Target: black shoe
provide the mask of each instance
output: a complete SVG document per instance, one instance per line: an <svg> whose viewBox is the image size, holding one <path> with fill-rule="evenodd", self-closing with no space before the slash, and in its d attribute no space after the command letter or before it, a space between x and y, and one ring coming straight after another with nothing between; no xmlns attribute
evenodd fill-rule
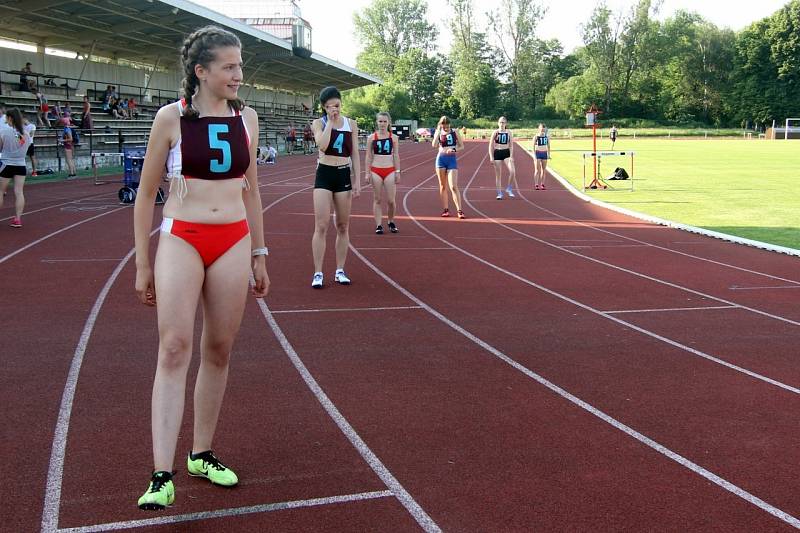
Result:
<svg viewBox="0 0 800 533"><path fill-rule="evenodd" d="M375 230L375 233L378 234L384 234L384 231L382 225L378 225Z"/></svg>
<svg viewBox="0 0 800 533"><path fill-rule="evenodd" d="M388 227L391 233L398 233L399 231L394 222L389 222L388 225Z"/></svg>

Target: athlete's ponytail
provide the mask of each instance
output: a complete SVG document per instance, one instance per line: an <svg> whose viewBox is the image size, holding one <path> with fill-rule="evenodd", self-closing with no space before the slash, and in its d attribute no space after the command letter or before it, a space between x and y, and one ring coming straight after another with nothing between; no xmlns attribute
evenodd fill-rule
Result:
<svg viewBox="0 0 800 533"><path fill-rule="evenodd" d="M21 137L26 133L24 131L22 115L18 108L11 108L6 111L6 116L10 118L13 126L18 132Z"/></svg>
<svg viewBox="0 0 800 533"><path fill-rule="evenodd" d="M192 106L192 99L198 89L199 81L195 72L195 66L200 65L208 69L210 64L215 58L215 49L222 47L233 46L241 49L241 42L235 34L216 26L208 25L195 31L187 37L182 46L181 53L181 64L184 75L182 83L186 108L183 115L190 119L199 118L199 113ZM227 102L233 109L240 111L244 106L243 101L238 98Z"/></svg>

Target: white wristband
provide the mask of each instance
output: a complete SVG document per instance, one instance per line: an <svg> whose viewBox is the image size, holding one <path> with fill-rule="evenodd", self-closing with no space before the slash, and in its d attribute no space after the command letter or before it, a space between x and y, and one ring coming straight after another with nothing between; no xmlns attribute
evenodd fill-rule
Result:
<svg viewBox="0 0 800 533"><path fill-rule="evenodd" d="M270 254L267 247L261 247L252 250L252 257L262 256L266 256Z"/></svg>

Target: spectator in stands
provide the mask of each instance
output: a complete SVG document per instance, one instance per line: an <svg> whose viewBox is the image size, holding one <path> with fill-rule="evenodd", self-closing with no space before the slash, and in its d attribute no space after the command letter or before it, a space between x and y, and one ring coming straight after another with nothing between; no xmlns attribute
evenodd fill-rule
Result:
<svg viewBox="0 0 800 533"><path fill-rule="evenodd" d="M121 99L117 101L118 106L117 109L119 115L124 119L130 119L130 116L128 112L128 107L127 100Z"/></svg>
<svg viewBox="0 0 800 533"><path fill-rule="evenodd" d="M137 107L137 101L132 97L127 100L127 105L129 114L129 118L134 118L134 117L138 118L139 114Z"/></svg>
<svg viewBox="0 0 800 533"><path fill-rule="evenodd" d="M103 96L103 109L104 111L108 111L113 94L113 89L111 85L107 85L106 91L105 92Z"/></svg>
<svg viewBox="0 0 800 533"><path fill-rule="evenodd" d="M107 109L108 114L117 119L123 118L119 111L119 101L112 96L109 100L108 111Z"/></svg>
<svg viewBox="0 0 800 533"><path fill-rule="evenodd" d="M258 149L258 164L275 164L277 155L276 149L268 142L267 142L266 146L260 147Z"/></svg>
<svg viewBox="0 0 800 533"><path fill-rule="evenodd" d="M63 116L70 118L72 121L72 116L71 118L72 112L71 107L69 103L70 102L67 102L62 109L62 112Z"/></svg>
<svg viewBox="0 0 800 533"><path fill-rule="evenodd" d="M82 121L81 125L82 129L91 131L93 128L93 121L91 113L91 105L88 96L84 96L83 101L83 106L82 110L83 112L82 117Z"/></svg>
<svg viewBox="0 0 800 533"><path fill-rule="evenodd" d="M0 125L1 127L4 123L5 125L5 118L6 110L5 106L1 105L0 106Z"/></svg>
<svg viewBox="0 0 800 533"><path fill-rule="evenodd" d="M37 161L35 155L34 137L36 129L36 125L30 122L27 118L23 118L23 128L26 134L30 136L31 142L27 150L26 155L30 158L32 170L31 175L33 176L37 176Z"/></svg>
<svg viewBox="0 0 800 533"><path fill-rule="evenodd" d="M32 70L32 65L29 61L21 70L22 74L20 74L19 91L28 91L33 93L37 93L36 80L28 77L28 75L34 74Z"/></svg>
<svg viewBox="0 0 800 533"><path fill-rule="evenodd" d="M51 127L48 115L50 110L49 105L47 99L41 92L36 92L37 104L37 125L41 127Z"/></svg>
<svg viewBox="0 0 800 533"><path fill-rule="evenodd" d="M60 120L63 116L63 112L61 102L57 101L55 106L51 109L54 114L56 120Z"/></svg>
<svg viewBox="0 0 800 533"><path fill-rule="evenodd" d="M61 118L60 123L63 127L63 131L62 144L64 149L68 173L67 179L78 177L77 176L76 168L74 160L74 149L75 141L73 131L73 126L69 118Z"/></svg>
<svg viewBox="0 0 800 533"><path fill-rule="evenodd" d="M296 129L293 123L290 123L287 128L286 143L286 150L288 154L291 154L294 150L295 145L296 141Z"/></svg>
<svg viewBox="0 0 800 533"><path fill-rule="evenodd" d="M15 228L22 228L21 217L23 213L25 201L23 191L27 170L25 164L25 155L31 140L25 132L21 113L16 107L8 110L5 122L0 125L0 151L3 155L0 159L0 208L2 205L9 182L14 179L15 207L15 214L10 225Z"/></svg>
<svg viewBox="0 0 800 533"><path fill-rule="evenodd" d="M304 150L304 154L312 153L312 144L314 140L314 136L313 131L311 127L311 123L310 122L305 125L303 132Z"/></svg>

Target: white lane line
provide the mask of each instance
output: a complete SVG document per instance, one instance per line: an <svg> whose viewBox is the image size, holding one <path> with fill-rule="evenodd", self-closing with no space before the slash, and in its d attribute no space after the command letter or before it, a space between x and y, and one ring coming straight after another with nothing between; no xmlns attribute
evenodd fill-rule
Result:
<svg viewBox="0 0 800 533"><path fill-rule="evenodd" d="M101 308L110 289L129 260L135 253L135 249L131 249L112 273L98 296L88 317L74 353L72 361L62 395L48 470L44 506L42 516L42 533L51 533L57 530L63 478L67 437L77 382L82 364L85 351ZM161 228L156 228L150 234L150 238L158 232ZM264 211L279 201L278 200L269 205ZM289 193L286 198L298 193Z"/></svg>
<svg viewBox="0 0 800 533"><path fill-rule="evenodd" d="M43 259L39 262L46 263L52 263L75 262L111 262L120 261L120 258L97 258L95 259Z"/></svg>
<svg viewBox="0 0 800 533"><path fill-rule="evenodd" d="M661 250L671 253L718 265L736 270L785 282L800 285L800 281L789 279L742 267L700 256L644 241L585 223L572 219L544 207L537 203L530 200L523 194L518 195L526 202L538 209L562 219L591 229L600 232ZM701 244L699 243L689 242L684 244Z"/></svg>
<svg viewBox="0 0 800 533"><path fill-rule="evenodd" d="M360 250L389 250L393 251L420 250L454 250L450 247L361 247Z"/></svg>
<svg viewBox="0 0 800 533"><path fill-rule="evenodd" d="M510 366L558 395L666 457L768 513L796 528L800 528L800 520L725 479L630 427L531 370L496 348L474 335L434 309L390 278L368 260L351 245L351 250L370 268L392 286L441 321L468 339Z"/></svg>
<svg viewBox="0 0 800 533"><path fill-rule="evenodd" d="M488 215L473 205L468 198L467 190L477 174L473 174L464 192L463 198L465 203L486 219L526 238L564 252L613 269L663 285L703 297L727 305L732 305L762 316L794 325L800 326L800 322L778 315L731 301L661 279L651 276L596 258L580 253L567 247L555 244L544 240L519 230ZM584 225L567 217L560 217L565 220ZM647 244L643 241L638 241L634 239L627 239ZM783 280L791 283L795 283L790 280ZM535 203L529 202L534 206L538 207Z"/></svg>
<svg viewBox="0 0 800 533"><path fill-rule="evenodd" d="M57 531L66 447L72 408L79 375L86 349L99 313L110 290L121 272L136 252L133 247L120 262L111 274L97 297L86 321L74 353L62 395L57 422L55 427L47 478L41 532L49 533ZM150 233L151 238L159 229L157 228Z"/></svg>
<svg viewBox="0 0 800 533"><path fill-rule="evenodd" d="M757 507L800 530L800 520L788 513L776 507L653 440L586 402L531 370L450 320L397 283L363 256L351 244L350 248L366 265L393 287L441 321L499 359L567 400L661 454ZM404 196L403 206L410 218L422 229L443 242L448 242L424 227L410 212L407 207L407 200L413 189ZM462 249L464 254L507 274L535 286L532 282L525 280ZM547 293L556 294L543 287L539 287ZM581 307L587 306L574 302ZM612 320L622 322L617 319L610 317ZM478 167L482 166L484 159Z"/></svg>
<svg viewBox="0 0 800 533"><path fill-rule="evenodd" d="M524 240L518 237L476 237L460 236L456 239L469 240L500 240L504 241L515 240Z"/></svg>
<svg viewBox="0 0 800 533"><path fill-rule="evenodd" d="M800 285L785 285L783 286L763 286L749 287L731 286L728 290L758 290L789 289L800 289Z"/></svg>
<svg viewBox="0 0 800 533"><path fill-rule="evenodd" d="M370 467L386 485L392 493L426 532L441 532L438 526L414 499L368 446L329 398L304 364L283 332L263 299L259 298L257 302L269 326L285 352L307 385L330 417Z"/></svg>
<svg viewBox="0 0 800 533"><path fill-rule="evenodd" d="M24 212L24 216L30 215L36 213L44 211L79 202L104 196L109 193L105 192L100 194L89 196L81 199L73 200L37 209ZM5 218L0 218L0 222L4 222L13 218L13 215Z"/></svg>
<svg viewBox="0 0 800 533"><path fill-rule="evenodd" d="M607 244L605 245L558 245L564 248L581 249L604 248L638 248L647 247L647 245L641 244Z"/></svg>
<svg viewBox="0 0 800 533"><path fill-rule="evenodd" d="M271 310L272 314L283 314L306 313L335 312L350 312L373 311L405 310L416 309L420 309L420 306L396 306L392 307L378 307L356 308L332 308L326 309L322 308L318 309L305 309L283 310Z"/></svg>
<svg viewBox="0 0 800 533"><path fill-rule="evenodd" d="M319 506L390 497L394 495L389 491L377 491L354 494L266 504L177 515L162 516L146 519L123 521L77 527L58 529L56 533L89 533L128 529L140 527L157 526L228 517L236 517L249 514L262 513Z"/></svg>
<svg viewBox="0 0 800 533"><path fill-rule="evenodd" d="M639 313L665 312L682 311L710 310L731 309L738 309L738 306L707 306L703 307L696 307L674 308L648 309L624 310L608 310L600 311L601 313L612 314Z"/></svg>
<svg viewBox="0 0 800 533"><path fill-rule="evenodd" d="M543 286L486 260L448 241L427 228L418 220L409 213L409 218L415 222L421 229L440 241L455 247L462 253L480 263L505 274L510 277L559 299L618 324L675 347L730 369L796 394L800 395L800 389L739 366L656 333L619 318ZM404 207L407 211L407 199L413 190L404 196ZM468 203L467 196L468 184L464 192L464 201ZM469 182L474 179L478 171L479 165ZM730 304L737 308L744 308L735 304ZM489 220L494 220L489 217L484 216Z"/></svg>
<svg viewBox="0 0 800 533"><path fill-rule="evenodd" d="M8 254L0 259L0 263L4 262L16 255L50 238L61 233L78 226L96 219L116 212L126 208L125 207L121 207L80 221L60 229L42 237Z"/></svg>

